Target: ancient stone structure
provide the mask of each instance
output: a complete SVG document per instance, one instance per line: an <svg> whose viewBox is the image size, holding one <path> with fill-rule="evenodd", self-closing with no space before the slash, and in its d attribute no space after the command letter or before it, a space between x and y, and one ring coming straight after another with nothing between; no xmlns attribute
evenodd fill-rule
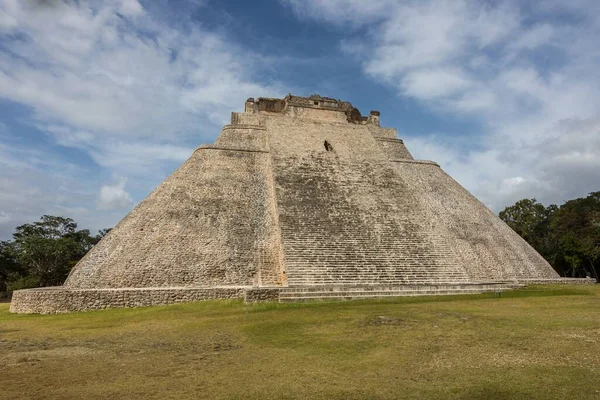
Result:
<svg viewBox="0 0 600 400"><path fill-rule="evenodd" d="M379 112L373 110L367 118L349 103L321 96L299 97L290 95L282 99L247 99L244 113L232 113L231 124L224 127L214 145L201 145L179 169L163 182L78 263L62 287L15 291L11 311L49 313L116 307L130 307L207 299L244 297L249 301L275 299L282 301L430 294L471 293L505 289L532 280L539 282L555 281L559 276L542 257L504 223L432 161L414 160L394 129L379 127Z"/></svg>

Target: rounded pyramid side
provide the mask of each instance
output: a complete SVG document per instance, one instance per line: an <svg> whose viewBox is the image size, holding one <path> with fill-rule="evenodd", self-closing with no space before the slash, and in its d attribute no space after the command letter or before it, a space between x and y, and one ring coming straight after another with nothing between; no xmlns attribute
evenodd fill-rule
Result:
<svg viewBox="0 0 600 400"><path fill-rule="evenodd" d="M278 284L281 279L281 252L272 197L272 176L269 153L259 151L240 151L201 147L178 169L137 206L76 265L65 282L65 287L75 289L104 288L245 286L261 284Z"/></svg>
<svg viewBox="0 0 600 400"><path fill-rule="evenodd" d="M494 280L554 279L560 277L544 258L497 216L438 166L434 164L407 161L394 163L395 168L429 212L432 228L438 231L446 237L458 260L472 280Z"/></svg>

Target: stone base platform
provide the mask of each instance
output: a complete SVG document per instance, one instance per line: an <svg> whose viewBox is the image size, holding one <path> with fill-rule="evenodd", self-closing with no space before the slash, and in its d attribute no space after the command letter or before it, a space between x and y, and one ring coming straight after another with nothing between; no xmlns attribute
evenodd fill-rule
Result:
<svg viewBox="0 0 600 400"><path fill-rule="evenodd" d="M512 282L480 282L476 283L420 284L384 285L337 285L303 286L282 288L279 295L279 302L331 301L375 298L411 296L453 295L464 294L476 294L488 292L498 292L523 287L524 285Z"/></svg>
<svg viewBox="0 0 600 400"><path fill-rule="evenodd" d="M70 289L62 286L21 290L14 292L9 312L28 314L49 314L96 310L112 308L130 308L219 299L243 299L248 303L264 301L294 302L315 301L332 301L358 299L391 297L472 294L501 291L524 287L530 284L595 284L596 280L589 278L559 278L555 279L531 279L514 282L489 282L434 284L370 285L324 285L281 287L234 287L228 286L204 288L198 287L140 288L95 289Z"/></svg>
<svg viewBox="0 0 600 400"><path fill-rule="evenodd" d="M158 288L128 288L106 289L71 289L61 286L14 291L9 312L29 314L49 314L85 311L113 308L126 308L150 306L218 299L243 299L247 302L266 301L278 301L279 288L225 287L198 288L180 287Z"/></svg>
<svg viewBox="0 0 600 400"><path fill-rule="evenodd" d="M529 279L516 281L496 282L453 283L443 284L407 284L385 285L318 285L289 287L281 288L279 295L279 302L328 301L390 297L474 294L497 292L525 287L529 285L552 284L595 284L597 280L589 278L556 278L554 279Z"/></svg>
<svg viewBox="0 0 600 400"><path fill-rule="evenodd" d="M537 278L527 279L521 279L517 282L527 285L532 285L555 284L595 284L597 283L596 279L592 278L574 278L558 277L560 278L542 279Z"/></svg>

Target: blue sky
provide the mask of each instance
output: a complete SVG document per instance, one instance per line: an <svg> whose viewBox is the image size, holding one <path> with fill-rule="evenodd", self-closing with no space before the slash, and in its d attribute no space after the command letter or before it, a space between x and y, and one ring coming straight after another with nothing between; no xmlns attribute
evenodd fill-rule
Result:
<svg viewBox="0 0 600 400"><path fill-rule="evenodd" d="M47 214L69 216L92 231L114 225L193 152L198 145L214 141L232 111L242 111L245 98L319 94L350 101L365 114L374 109L382 111L382 125L395 127L415 157L438 161L445 170L496 212L524 197L534 197L548 205L600 190L600 18L600 2L594 0L546 1L350 0L213 1L205 0L140 2L133 0L90 2L0 0L0 240L9 238L15 226Z"/></svg>

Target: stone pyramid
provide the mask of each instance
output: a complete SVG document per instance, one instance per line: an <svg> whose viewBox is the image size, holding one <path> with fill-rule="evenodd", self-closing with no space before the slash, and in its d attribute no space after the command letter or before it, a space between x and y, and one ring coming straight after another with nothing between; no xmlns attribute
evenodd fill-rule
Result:
<svg viewBox="0 0 600 400"><path fill-rule="evenodd" d="M470 293L504 289L527 281L557 281L558 276L551 266L527 243L432 161L414 160L394 129L380 127L377 110L365 117L348 102L320 96L302 97L289 95L283 99L247 99L244 113L232 113L231 124L224 127L214 145L201 145L184 164L152 192L77 264L62 287L15 291L11 310L15 312L63 312L113 307L128 307L207 299L245 297L247 301L270 299L286 301L427 294Z"/></svg>

